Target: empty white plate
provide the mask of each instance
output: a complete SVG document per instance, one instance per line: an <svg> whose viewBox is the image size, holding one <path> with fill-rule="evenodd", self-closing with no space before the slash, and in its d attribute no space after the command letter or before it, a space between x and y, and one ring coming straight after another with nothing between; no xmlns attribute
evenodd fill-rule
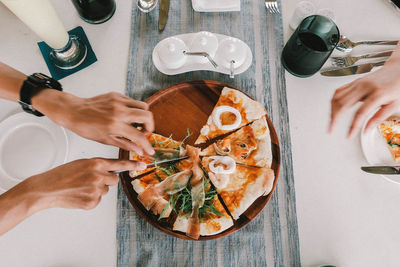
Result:
<svg viewBox="0 0 400 267"><path fill-rule="evenodd" d="M65 130L46 117L38 117L25 113L18 113L6 119L0 123L0 189L7 190L30 176L44 172L52 168L65 163L68 152L68 140Z"/></svg>
<svg viewBox="0 0 400 267"><path fill-rule="evenodd" d="M388 146L386 142L379 131L378 127L374 127L372 130L365 134L364 131L366 124L366 122L361 132L361 144L364 155L368 163L372 166L396 166L400 165L400 164L395 162L389 150ZM400 184L400 175L381 175L385 178L391 182L395 183ZM400 116L400 113L397 113L396 116Z"/></svg>

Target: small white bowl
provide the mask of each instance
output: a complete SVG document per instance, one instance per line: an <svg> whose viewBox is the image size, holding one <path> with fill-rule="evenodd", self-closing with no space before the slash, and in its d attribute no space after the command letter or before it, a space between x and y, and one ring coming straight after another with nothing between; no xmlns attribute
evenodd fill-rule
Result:
<svg viewBox="0 0 400 267"><path fill-rule="evenodd" d="M240 40L236 38L229 37L221 41L218 48L217 53L217 61L221 63L224 67L229 69L231 64L231 61L234 61L234 69L239 68L245 62L247 54L246 48L246 44Z"/></svg>
<svg viewBox="0 0 400 267"><path fill-rule="evenodd" d="M209 32L203 31L195 34L191 43L189 47L189 52L205 52L209 54L211 58L214 58L218 47L218 39L215 34ZM205 57L196 57L193 59L197 62L202 63L207 63L208 59Z"/></svg>
<svg viewBox="0 0 400 267"><path fill-rule="evenodd" d="M158 55L163 65L169 69L177 69L181 67L186 63L187 58L188 57L184 55L184 51L188 51L188 49L186 45L181 39L175 37L171 37L166 39L160 45L157 50Z"/></svg>

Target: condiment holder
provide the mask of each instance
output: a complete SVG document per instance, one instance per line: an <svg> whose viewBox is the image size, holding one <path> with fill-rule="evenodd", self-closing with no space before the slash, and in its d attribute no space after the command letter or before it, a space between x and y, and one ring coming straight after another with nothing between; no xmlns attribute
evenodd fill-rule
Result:
<svg viewBox="0 0 400 267"><path fill-rule="evenodd" d="M253 56L249 46L239 39L229 36L202 31L203 32L183 34L167 38L159 42L155 47L152 55L153 63L159 71L167 75L174 75L192 71L207 70L227 74L232 77L245 71L251 66Z"/></svg>

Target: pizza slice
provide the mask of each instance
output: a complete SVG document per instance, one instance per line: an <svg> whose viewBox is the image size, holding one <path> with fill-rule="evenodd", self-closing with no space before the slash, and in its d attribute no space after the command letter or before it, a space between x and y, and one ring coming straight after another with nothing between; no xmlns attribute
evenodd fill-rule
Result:
<svg viewBox="0 0 400 267"><path fill-rule="evenodd" d="M144 163L148 164L165 159L172 158L176 158L182 155L182 151L181 153L182 147L182 142L177 141L173 140L171 136L170 137L166 137L153 133L148 133L147 138L152 145L155 150L155 156L150 156L148 155L140 156L134 152L130 151L129 156L129 160L138 161L144 162ZM130 171L129 173L132 178L142 174L147 173L155 169L155 167L151 167L141 171Z"/></svg>
<svg viewBox="0 0 400 267"><path fill-rule="evenodd" d="M232 219L225 210L218 198L216 190L211 185L209 180L205 178L204 182L205 194L205 201L203 205L199 210L199 236L205 236L214 235L224 231L228 229L234 224ZM181 211L178 216L173 226L173 231L178 231L189 234L191 230L190 221L190 216L192 212L191 198L189 196L189 190L188 190L181 193L181 197L183 200L181 204Z"/></svg>
<svg viewBox="0 0 400 267"><path fill-rule="evenodd" d="M388 147L396 163L400 160L400 117L395 116L391 116L393 117L390 117L379 125L379 128L380 132L388 145Z"/></svg>
<svg viewBox="0 0 400 267"><path fill-rule="evenodd" d="M186 148L181 148L184 154L189 156L189 158L181 161L160 166L157 166L155 170L140 177L139 177L131 182L133 188L138 194L138 199L147 210L151 210L156 215L160 215L160 218L165 218L169 216L176 202L173 195L182 190L187 186L189 179L193 179L194 173L200 172L192 166L198 166L199 161L198 157L199 149L191 146L186 146Z"/></svg>
<svg viewBox="0 0 400 267"><path fill-rule="evenodd" d="M165 171L158 169L155 171L141 177L140 179L136 179L131 182L132 185L134 190L139 194L143 193L148 186L150 185L154 185L159 183L166 179L169 175ZM172 210L172 207L170 206L167 207L164 213L163 212L163 211L169 200L169 196L164 196L163 199L160 199L158 207L153 207L152 212L156 215L162 215L161 218L168 218Z"/></svg>
<svg viewBox="0 0 400 267"><path fill-rule="evenodd" d="M224 138L217 141L202 151L200 155L203 156L216 156L214 155L228 156L232 157L236 162L251 166L266 167L271 167L272 160L271 141L268 125L264 116L263 118L255 120L254 122L249 125L243 127L239 130Z"/></svg>
<svg viewBox="0 0 400 267"><path fill-rule="evenodd" d="M267 114L262 104L253 100L240 91L225 87L222 91L218 101L207 121L206 125L200 130L200 135L194 144L200 144L216 137L235 130L257 119L258 119Z"/></svg>
<svg viewBox="0 0 400 267"><path fill-rule="evenodd" d="M234 159L228 156L215 156L211 157L204 157L202 160L202 165L208 173L210 179L234 219L238 219L240 215L246 211L257 198L264 196L270 193L272 189L274 180L274 171L269 168L265 167L262 168L258 167L247 166L235 163Z"/></svg>

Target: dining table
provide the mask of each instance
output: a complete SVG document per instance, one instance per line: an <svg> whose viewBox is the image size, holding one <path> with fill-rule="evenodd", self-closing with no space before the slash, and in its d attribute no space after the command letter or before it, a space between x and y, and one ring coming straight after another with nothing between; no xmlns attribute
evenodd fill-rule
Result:
<svg viewBox="0 0 400 267"><path fill-rule="evenodd" d="M126 198L120 186L112 187L96 208L89 211L61 209L57 208L41 211L27 219L0 237L0 266L81 267L96 266L245 266L318 266L323 264L337 266L399 266L400 233L399 220L400 186L380 176L362 172L359 167L369 165L364 156L359 135L352 139L347 139L346 134L358 105L354 107L343 117L334 133L327 134L330 117L331 99L336 89L367 74L338 77L324 77L318 73L308 78L295 77L284 70L279 61L283 46L294 31L288 26L299 0L278 1L279 14L268 13L262 0L241 0L241 12L229 26L230 12L222 13L204 14L193 11L189 0L172 0L169 16L164 32L158 33L158 8L145 15L136 9L136 1L117 0L117 10L110 20L102 24L89 24L81 20L71 1L51 1L67 30L82 25L99 62L60 80L66 92L82 97L90 97L114 91L142 100L169 85L180 82L213 78L240 87L249 86L247 93L266 104L280 139L282 162L278 185L264 211L253 221L237 232L218 241L183 241L165 234L151 226L137 215ZM201 25L201 30L238 36L250 44L254 57L250 69L231 80L228 75L215 75L209 72L193 72L186 75L168 76L152 68L151 52L157 42L173 33L186 33L195 28L189 23ZM400 36L400 12L384 0L363 0L345 1L311 0L318 8L332 10L341 33L353 40L398 40ZM38 72L49 73L36 42L42 41L4 6L0 3L0 61L27 74ZM83 138L67 130L69 149L67 161L95 157L118 158L118 148L97 143ZM18 104L0 99L0 122L21 110Z"/></svg>

